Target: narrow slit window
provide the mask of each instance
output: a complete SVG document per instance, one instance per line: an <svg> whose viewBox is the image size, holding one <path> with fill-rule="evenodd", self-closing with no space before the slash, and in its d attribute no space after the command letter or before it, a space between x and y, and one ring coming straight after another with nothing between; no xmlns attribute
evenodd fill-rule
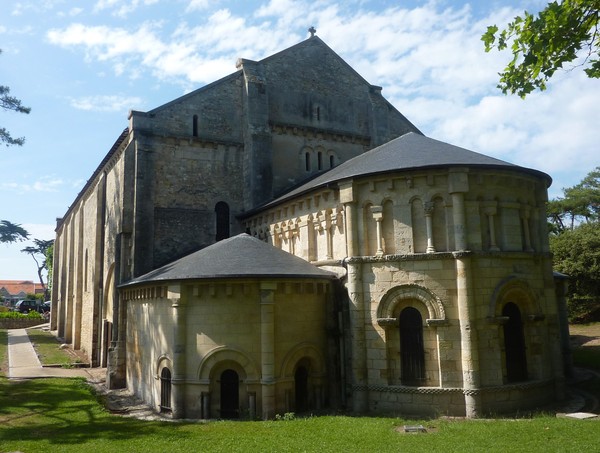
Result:
<svg viewBox="0 0 600 453"><path fill-rule="evenodd" d="M193 136L196 137L198 136L198 115L194 115L193 118Z"/></svg>
<svg viewBox="0 0 600 453"><path fill-rule="evenodd" d="M310 154L311 153L307 152L305 154L305 169L308 173L311 169Z"/></svg>

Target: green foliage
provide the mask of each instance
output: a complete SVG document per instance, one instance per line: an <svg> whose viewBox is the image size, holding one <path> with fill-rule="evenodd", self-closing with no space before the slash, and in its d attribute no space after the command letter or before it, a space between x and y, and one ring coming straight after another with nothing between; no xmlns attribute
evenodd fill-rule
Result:
<svg viewBox="0 0 600 453"><path fill-rule="evenodd" d="M47 289L49 293L52 288L53 261L54 240L51 245L46 248L45 255L45 260L47 272Z"/></svg>
<svg viewBox="0 0 600 453"><path fill-rule="evenodd" d="M572 187L563 189L564 197L549 201L547 208L548 217L552 225L552 231L556 233L561 232L567 229L573 229L578 223L585 222L600 221L600 167L596 167L578 184Z"/></svg>
<svg viewBox="0 0 600 453"><path fill-rule="evenodd" d="M585 55L583 64L585 73L591 78L600 78L600 36L598 32L600 17L600 0L564 0L560 2L556 1L550 3L536 15L525 12L522 16L518 16L502 31L495 25L489 26L481 38L487 52L495 48L502 50L509 48L513 55L512 59L500 74L500 83L498 87L505 93L515 93L523 98L536 89L545 90L547 81L566 63L573 62L582 50Z"/></svg>
<svg viewBox="0 0 600 453"><path fill-rule="evenodd" d="M13 243L26 240L29 236L29 233L19 225L6 220L0 220L0 243Z"/></svg>
<svg viewBox="0 0 600 453"><path fill-rule="evenodd" d="M10 87L0 85L0 107L4 110L11 110L20 113L29 114L31 109L28 107L24 107L19 99L10 95ZM0 143L3 143L7 146L15 145L22 146L25 141L25 137L14 138L10 135L9 131L4 128L0 128Z"/></svg>
<svg viewBox="0 0 600 453"><path fill-rule="evenodd" d="M294 412L287 412L282 415L280 414L276 414L275 416L275 420L280 421L292 421L296 419L296 416Z"/></svg>
<svg viewBox="0 0 600 453"><path fill-rule="evenodd" d="M0 318L5 319L38 319L42 320L44 319L42 315L36 311L32 311L27 314L23 314L19 312L10 311L8 312L0 312Z"/></svg>
<svg viewBox="0 0 600 453"><path fill-rule="evenodd" d="M562 273L567 274L570 278L569 283L568 300L570 312L570 317L573 322L588 322L600 317L600 222L591 222L582 224L571 230L567 229L559 234L550 237L550 248L554 255L554 269Z"/></svg>
<svg viewBox="0 0 600 453"><path fill-rule="evenodd" d="M37 270L38 276L40 283L44 289L44 299L47 300L49 299L49 292L42 275L43 270L47 270L48 268L47 254L50 247L53 247L54 240L47 240L33 239L35 246L30 246L25 248L20 251L30 254L34 260L37 266ZM36 257L36 255L42 255L44 259L40 262Z"/></svg>

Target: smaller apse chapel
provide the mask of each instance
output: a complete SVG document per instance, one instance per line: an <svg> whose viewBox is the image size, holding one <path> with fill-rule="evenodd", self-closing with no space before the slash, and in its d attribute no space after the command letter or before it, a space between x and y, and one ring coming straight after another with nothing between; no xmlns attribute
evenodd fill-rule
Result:
<svg viewBox="0 0 600 453"><path fill-rule="evenodd" d="M131 112L130 122L63 218L58 220L54 263L51 330L88 356L92 366L106 367L108 387L129 389L158 411L176 418L271 418L281 413L333 410L378 414L481 416L538 408L563 399L568 350L568 328L561 284L554 281L547 237L545 205L550 176L426 137L382 96L380 87L370 85L315 35L262 61L238 60L237 72L148 112Z"/></svg>

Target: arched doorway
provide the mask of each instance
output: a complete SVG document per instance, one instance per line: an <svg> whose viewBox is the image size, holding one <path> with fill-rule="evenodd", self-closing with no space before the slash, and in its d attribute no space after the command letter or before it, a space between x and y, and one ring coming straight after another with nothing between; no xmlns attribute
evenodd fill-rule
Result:
<svg viewBox="0 0 600 453"><path fill-rule="evenodd" d="M422 316L417 308L407 307L401 311L399 318L400 342L401 368L401 382L405 385L419 385L425 380L424 365L424 350L423 333Z"/></svg>
<svg viewBox="0 0 600 453"><path fill-rule="evenodd" d="M170 370L166 367L164 367L161 372L160 380L161 384L161 389L160 412L171 412L172 409L171 404L171 374Z"/></svg>
<svg viewBox="0 0 600 453"><path fill-rule="evenodd" d="M220 387L221 417L227 419L239 418L239 377L238 373L231 369L227 369L221 373L220 383Z"/></svg>
<svg viewBox="0 0 600 453"><path fill-rule="evenodd" d="M304 366L299 366L296 370L294 377L295 379L295 404L296 412L300 413L309 410L308 397L308 369Z"/></svg>
<svg viewBox="0 0 600 453"><path fill-rule="evenodd" d="M508 382L517 382L527 380L527 372L526 349L521 312L516 304L509 302L503 307L502 316L509 318L503 327L505 352L506 366L506 376Z"/></svg>

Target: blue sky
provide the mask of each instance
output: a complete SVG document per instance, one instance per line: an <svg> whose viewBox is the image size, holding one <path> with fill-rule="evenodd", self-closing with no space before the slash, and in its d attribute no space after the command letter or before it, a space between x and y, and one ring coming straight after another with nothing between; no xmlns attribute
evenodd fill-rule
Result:
<svg viewBox="0 0 600 453"><path fill-rule="evenodd" d="M259 60L307 38L311 24L318 30L316 34L372 84L383 86L383 95L428 136L552 175L554 180L549 197L559 196L562 188L574 185L600 163L600 126L600 81L587 79L580 68L558 72L545 92L532 94L526 100L504 95L496 88L497 75L509 58L509 54L484 52L480 36L490 24L503 25L525 9L535 11L544 6L544 1L395 1L267 0L263 1L191 0L106 0L88 1L48 0L14 1L4 1L0 21L0 85L5 85L32 110L30 116L0 111L0 124L17 137L26 136L24 147L0 148L0 218L20 224L38 239L53 239L57 216L61 218L125 126L129 109L147 111L235 71L237 57ZM0 279L38 279L33 258L20 252L28 243L0 246Z"/></svg>

